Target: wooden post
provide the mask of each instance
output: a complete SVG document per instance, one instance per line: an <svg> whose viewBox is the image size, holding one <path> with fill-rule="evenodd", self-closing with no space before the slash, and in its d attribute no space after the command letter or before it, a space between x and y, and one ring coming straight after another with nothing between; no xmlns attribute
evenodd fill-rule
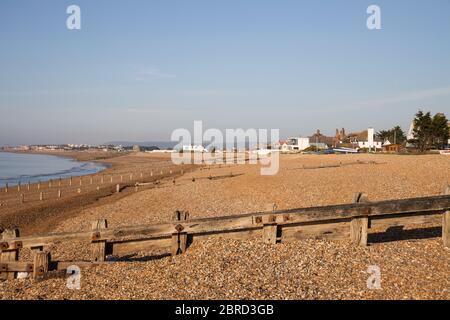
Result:
<svg viewBox="0 0 450 320"><path fill-rule="evenodd" d="M356 245L363 246L367 246L367 242L369 222L369 218L364 216L360 217L355 217L351 219L350 226L350 238L352 243ZM353 203L362 203L369 202L366 194L362 193L355 193L353 197Z"/></svg>
<svg viewBox="0 0 450 320"><path fill-rule="evenodd" d="M17 187L18 192L22 191L21 190L21 184L19 180Z"/></svg>
<svg viewBox="0 0 450 320"><path fill-rule="evenodd" d="M5 193L8 193L8 183L6 183L5 188Z"/></svg>
<svg viewBox="0 0 450 320"><path fill-rule="evenodd" d="M0 253L0 263L3 262L11 262L18 261L19 249L17 245L15 246L17 247L10 249L2 250ZM0 238L3 240L8 240L13 239L19 237L19 229L5 229L1 235L0 233ZM17 276L15 272L0 272L0 279L13 279Z"/></svg>
<svg viewBox="0 0 450 320"><path fill-rule="evenodd" d="M30 181L28 181L27 185L27 189L29 192L30 188Z"/></svg>
<svg viewBox="0 0 450 320"><path fill-rule="evenodd" d="M102 230L107 229L107 220L105 219L98 219L100 220L93 221L92 224L93 238L91 246L92 248L91 253L92 251L92 261L94 262L101 261L105 261L106 259L106 241L102 240L103 241L97 241L95 240L97 233L101 231Z"/></svg>
<svg viewBox="0 0 450 320"><path fill-rule="evenodd" d="M72 177L70 177L69 180L69 186L72 186Z"/></svg>
<svg viewBox="0 0 450 320"><path fill-rule="evenodd" d="M32 247L30 248L32 253L32 257L34 258L34 255L39 252L42 252L44 248L43 246L38 246L36 247Z"/></svg>
<svg viewBox="0 0 450 320"><path fill-rule="evenodd" d="M272 223L270 224L264 224L263 227L263 242L267 244L276 244L277 238L277 225L276 223Z"/></svg>
<svg viewBox="0 0 450 320"><path fill-rule="evenodd" d="M20 196L20 203L23 204L24 202L24 194L21 193Z"/></svg>
<svg viewBox="0 0 450 320"><path fill-rule="evenodd" d="M185 232L181 232L177 233L172 234L172 243L171 252L172 256L185 253L187 246L187 233Z"/></svg>
<svg viewBox="0 0 450 320"><path fill-rule="evenodd" d="M91 186L93 183L93 179L94 178L90 177L90 182Z"/></svg>
<svg viewBox="0 0 450 320"><path fill-rule="evenodd" d="M113 176L111 174L110 180L112 184L113 181Z"/></svg>
<svg viewBox="0 0 450 320"><path fill-rule="evenodd" d="M450 211L446 211L443 215L442 232L442 236L444 247L449 248L450 248ZM445 195L450 195L450 185L447 185L447 186L444 192Z"/></svg>
<svg viewBox="0 0 450 320"><path fill-rule="evenodd" d="M151 178L153 175L153 171L151 171Z"/></svg>
<svg viewBox="0 0 450 320"><path fill-rule="evenodd" d="M80 177L79 181L79 185L82 186L82 177Z"/></svg>
<svg viewBox="0 0 450 320"><path fill-rule="evenodd" d="M49 271L50 255L50 253L45 251L36 251L34 255L33 277L34 281L42 280L47 272Z"/></svg>
<svg viewBox="0 0 450 320"><path fill-rule="evenodd" d="M120 193L120 184L117 184L116 187L116 193Z"/></svg>
<svg viewBox="0 0 450 320"><path fill-rule="evenodd" d="M43 192L40 192L40 195L39 200L42 201L43 199Z"/></svg>
<svg viewBox="0 0 450 320"><path fill-rule="evenodd" d="M133 180L133 174L131 172L130 177L129 181L130 179L130 181Z"/></svg>
<svg viewBox="0 0 450 320"><path fill-rule="evenodd" d="M61 198L61 191L59 188L58 193L58 198Z"/></svg>
<svg viewBox="0 0 450 320"><path fill-rule="evenodd" d="M187 246L187 232L182 232L182 226L178 224L177 229L178 233L173 233L172 236L172 241L171 252L172 256L185 253ZM185 211L180 211L178 210L174 212L173 219L175 221L184 221L188 220L189 216L189 212Z"/></svg>
<svg viewBox="0 0 450 320"><path fill-rule="evenodd" d="M40 180L39 182L38 180L37 189L40 190L41 184Z"/></svg>

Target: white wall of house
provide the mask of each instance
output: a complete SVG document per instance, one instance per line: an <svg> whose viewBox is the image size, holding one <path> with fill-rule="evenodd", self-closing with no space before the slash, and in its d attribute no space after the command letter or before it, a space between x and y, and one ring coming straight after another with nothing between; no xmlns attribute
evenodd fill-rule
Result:
<svg viewBox="0 0 450 320"><path fill-rule="evenodd" d="M289 141L287 146L288 150L293 151L301 151L306 149L310 146L309 139L310 138L293 137L295 138L288 138L288 142Z"/></svg>
<svg viewBox="0 0 450 320"><path fill-rule="evenodd" d="M381 149L382 147L382 142L374 142L370 143L367 141L359 141L358 143L358 147L361 148L374 148Z"/></svg>
<svg viewBox="0 0 450 320"><path fill-rule="evenodd" d="M367 141L359 141L358 144L359 148L366 148L371 149L375 148L380 149L382 148L382 142L374 141L374 137L375 133L374 128L368 128L368 137Z"/></svg>

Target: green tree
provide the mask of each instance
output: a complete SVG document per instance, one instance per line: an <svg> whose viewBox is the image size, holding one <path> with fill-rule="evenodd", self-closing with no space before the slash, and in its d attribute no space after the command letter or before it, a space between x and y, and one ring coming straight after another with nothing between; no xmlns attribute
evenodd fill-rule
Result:
<svg viewBox="0 0 450 320"><path fill-rule="evenodd" d="M432 118L430 112L424 113L420 110L416 115L414 120L413 139L409 141L414 144L419 151L423 152L433 147L436 148L443 148L447 145L450 133L449 130L448 120L444 113L437 113Z"/></svg>
<svg viewBox="0 0 450 320"><path fill-rule="evenodd" d="M390 132L390 130L381 130L376 133L377 139L378 137L381 141L385 142L383 141L389 140Z"/></svg>
<svg viewBox="0 0 450 320"><path fill-rule="evenodd" d="M447 144L449 137L449 128L448 124L449 122L444 113L438 113L433 117L432 122L432 134L433 138L432 143L434 147L439 149L443 149Z"/></svg>
<svg viewBox="0 0 450 320"><path fill-rule="evenodd" d="M389 142L398 144L402 144L406 141L406 137L405 133L401 128L401 127L397 125L393 128L389 130L382 130L378 132L377 132L376 136L381 140L384 142L384 141L389 140Z"/></svg>
<svg viewBox="0 0 450 320"><path fill-rule="evenodd" d="M433 121L430 112L425 113L419 109L415 116L414 122L413 137L410 141L420 152L424 152L432 147L433 139Z"/></svg>
<svg viewBox="0 0 450 320"><path fill-rule="evenodd" d="M392 130L391 128L390 140L389 140L391 143L402 144L407 140L405 132L401 129L401 127L397 125Z"/></svg>

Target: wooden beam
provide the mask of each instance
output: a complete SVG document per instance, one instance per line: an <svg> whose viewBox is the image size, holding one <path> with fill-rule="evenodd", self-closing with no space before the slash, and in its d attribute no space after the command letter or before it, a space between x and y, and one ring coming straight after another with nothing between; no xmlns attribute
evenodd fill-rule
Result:
<svg viewBox="0 0 450 320"><path fill-rule="evenodd" d="M442 223L442 236L444 247L449 248L450 248L450 210L448 210L443 214ZM450 185L447 185L444 192L445 195L450 195Z"/></svg>
<svg viewBox="0 0 450 320"><path fill-rule="evenodd" d="M46 273L49 271L50 256L49 252L44 251L42 252L36 252L34 256L33 277L34 280L40 280L44 278Z"/></svg>
<svg viewBox="0 0 450 320"><path fill-rule="evenodd" d="M3 245L3 247L6 247L6 250L2 250L0 253L0 263L6 263L15 262L18 260L19 250L22 246L20 242L13 240L20 236L19 229L8 229L3 231L1 235L2 243L5 243L5 239L9 243L7 246ZM17 277L17 272L0 272L0 279L13 279Z"/></svg>
<svg viewBox="0 0 450 320"><path fill-rule="evenodd" d="M285 225L281 226L281 242L286 242L298 240L309 239L317 239L340 240L344 240L348 241L350 234L350 230L349 225L350 221L334 220L332 222L326 223L319 223L299 225Z"/></svg>
<svg viewBox="0 0 450 320"><path fill-rule="evenodd" d="M186 252L187 244L187 233L185 232L181 232L179 233L173 234L172 239L171 252L172 256L173 256L180 254L184 254Z"/></svg>
<svg viewBox="0 0 450 320"><path fill-rule="evenodd" d="M172 256L185 253L187 246L187 232L183 232L184 229L179 223L175 228L177 232L172 234L172 238L171 251ZM174 222L182 222L188 220L190 214L186 211L182 211L178 210L174 212L173 219Z"/></svg>
<svg viewBox="0 0 450 320"><path fill-rule="evenodd" d="M274 224L265 224L263 227L263 242L267 244L276 244L277 240L277 230L278 228L276 223L272 223Z"/></svg>
<svg viewBox="0 0 450 320"><path fill-rule="evenodd" d="M367 243L368 217L357 217L359 218L354 218L351 220L350 227L350 238L353 244L361 246L367 246Z"/></svg>
<svg viewBox="0 0 450 320"><path fill-rule="evenodd" d="M356 245L363 246L367 246L368 231L369 223L369 216L361 216L359 217L352 217L350 224L350 238L352 243ZM366 194L362 193L355 193L353 199L353 203L368 203L368 198Z"/></svg>
<svg viewBox="0 0 450 320"><path fill-rule="evenodd" d="M441 213L450 210L450 195L410 199L393 200L377 202L340 205L277 211L198 219L160 224L114 228L100 230L95 233L97 241L104 240L119 241L131 237L152 238L169 237L178 232L176 228L180 226L183 232L194 235L215 232L227 232L236 230L257 228L262 229L264 224L271 223L270 219L275 216L275 222L279 225L320 222L338 219L350 219L354 217L374 217L380 215L392 215L401 214L405 216L417 214L419 212L425 215ZM92 241L93 232L78 232L76 233L65 233L53 235L25 237L17 239L22 243L23 247L45 246L55 242L71 240ZM0 249L12 245L12 241L7 240L0 243Z"/></svg>
<svg viewBox="0 0 450 320"><path fill-rule="evenodd" d="M28 272L28 273L33 271L33 264L28 262L10 261L12 262L8 262L0 263L0 272Z"/></svg>
<svg viewBox="0 0 450 320"><path fill-rule="evenodd" d="M107 220L105 219L98 219L100 220L93 221L92 224L91 228L93 232L92 244L91 245L92 261L95 262L100 261L105 261L106 259L106 241L104 240L96 240L96 236L98 232L102 230L107 229Z"/></svg>
<svg viewBox="0 0 450 320"><path fill-rule="evenodd" d="M400 214L392 215L388 215L372 216L369 221L370 228L383 228L399 226L412 225L421 225L441 223L442 221L442 213L424 214L419 212L416 214L412 214L404 215Z"/></svg>

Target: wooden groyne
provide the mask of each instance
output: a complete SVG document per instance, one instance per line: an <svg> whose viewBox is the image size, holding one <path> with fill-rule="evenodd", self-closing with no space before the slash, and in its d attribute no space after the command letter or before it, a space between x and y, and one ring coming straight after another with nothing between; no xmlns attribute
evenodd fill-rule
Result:
<svg viewBox="0 0 450 320"><path fill-rule="evenodd" d="M200 241L217 236L243 240L257 235L264 243L273 244L308 238L346 239L355 245L368 246L368 232L370 228L434 223L442 221L442 238L444 246L450 248L450 186L448 186L443 195L417 198L370 202L366 194L360 193L355 194L352 204L347 204L273 211L207 218L191 219L186 211L176 211L171 222L164 223L111 228L105 219L94 221L90 231L20 237L18 229L4 230L0 239L0 278L11 279L16 278L18 272L27 273L37 280L53 270L61 270L70 265L89 266L107 263L107 255L118 256L140 251L166 250L173 255L184 254L192 242ZM48 247L56 243L79 241L89 243L91 247L91 261L52 261ZM29 248L34 252L33 261L18 261L19 253L23 248Z"/></svg>

